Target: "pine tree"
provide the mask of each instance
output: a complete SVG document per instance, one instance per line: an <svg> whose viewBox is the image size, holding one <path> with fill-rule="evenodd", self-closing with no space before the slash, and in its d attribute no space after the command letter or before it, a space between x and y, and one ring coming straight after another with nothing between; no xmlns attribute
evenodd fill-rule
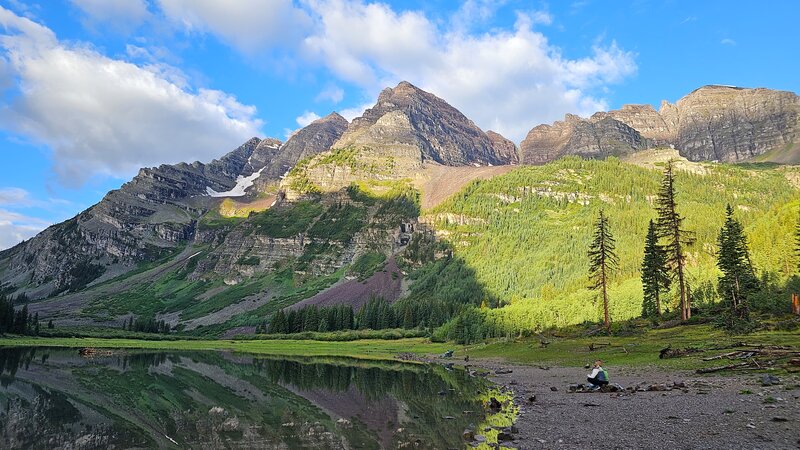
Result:
<svg viewBox="0 0 800 450"><path fill-rule="evenodd" d="M795 252L798 258L798 269L800 272L800 214L798 214L798 220L796 224L795 231Z"/></svg>
<svg viewBox="0 0 800 450"><path fill-rule="evenodd" d="M283 310L279 309L273 316L269 324L268 332L273 334L278 333L282 334L290 332L287 321L287 317Z"/></svg>
<svg viewBox="0 0 800 450"><path fill-rule="evenodd" d="M669 290L670 282L667 266L667 256L665 250L658 242L655 223L651 220L648 226L648 231L645 243L644 252L644 256L641 269L641 277L643 288L642 316L646 318L653 318L661 316L660 294L662 290Z"/></svg>
<svg viewBox="0 0 800 450"><path fill-rule="evenodd" d="M688 287L686 282L685 269L686 263L685 248L694 243L694 234L682 228L684 219L677 211L676 194L674 180L673 161L668 161L656 202L656 209L658 216L656 223L656 230L660 239L665 239L666 262L670 269L672 278L678 281L681 312L681 320L688 320L691 316L691 300L688 294Z"/></svg>
<svg viewBox="0 0 800 450"><path fill-rule="evenodd" d="M729 204L726 209L726 220L719 234L718 241L719 250L717 264L723 275L719 279L718 289L721 296L729 308L730 317L726 325L730 328L734 328L738 321L747 321L749 317L749 307L747 301L748 296L758 289L758 281L750 259L747 244L747 239L742 226L733 216L733 209Z"/></svg>
<svg viewBox="0 0 800 450"><path fill-rule="evenodd" d="M615 252L615 241L609 227L608 220L602 209L595 224L594 236L588 252L588 256L590 264L589 273L590 280L593 281L589 288L601 291L604 313L604 324L608 332L610 332L610 322L608 307L608 284L611 273L618 265L618 258Z"/></svg>

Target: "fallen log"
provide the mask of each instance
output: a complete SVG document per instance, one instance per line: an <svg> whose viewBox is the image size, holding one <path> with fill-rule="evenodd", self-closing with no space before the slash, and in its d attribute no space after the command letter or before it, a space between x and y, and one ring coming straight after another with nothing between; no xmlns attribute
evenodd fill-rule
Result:
<svg viewBox="0 0 800 450"><path fill-rule="evenodd" d="M701 374L712 373L721 371L734 369L752 366L752 362L745 362L723 366L708 368L697 369L695 373Z"/></svg>
<svg viewBox="0 0 800 450"><path fill-rule="evenodd" d="M733 356L738 354L741 352L735 351L711 357L704 358L701 360L706 361L710 361L724 358Z"/></svg>

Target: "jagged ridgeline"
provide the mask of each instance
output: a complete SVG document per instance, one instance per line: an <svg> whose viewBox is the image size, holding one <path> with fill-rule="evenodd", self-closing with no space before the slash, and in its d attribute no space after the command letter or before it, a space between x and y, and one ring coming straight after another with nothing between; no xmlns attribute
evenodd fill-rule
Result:
<svg viewBox="0 0 800 450"><path fill-rule="evenodd" d="M0 294L28 303L28 311L59 326L93 326L138 328L136 324L159 324L158 329L214 336L270 330L270 322L281 310L279 332L324 331L341 328L434 328L460 316L439 332L451 337L505 333L597 320L600 310L588 286L586 253L593 221L601 207L608 214L622 267L611 279L611 318L615 321L637 316L641 310L640 268L645 234L665 161L677 160L679 204L687 226L699 238L688 254L688 277L696 304L716 301L716 239L728 202L747 229L756 270L784 280L796 266L791 234L795 222L800 174L796 167L771 164L799 162L800 97L790 92L707 86L657 110L634 104L586 119L569 115L565 121L533 128L519 149L498 133L483 130L442 99L404 82L381 92L375 105L350 123L335 112L297 131L286 141L254 138L217 160L143 168L136 177L82 213L0 254ZM488 323L487 329L451 332Z"/></svg>
<svg viewBox="0 0 800 450"><path fill-rule="evenodd" d="M600 209L605 210L617 241L620 268L612 278L610 311L613 320L623 320L641 315L642 293L640 270L648 221L655 217L654 202L661 178L659 158L677 157L669 150L636 156L641 161L650 161L645 168L613 158L601 161L570 157L539 167L523 167L489 180L472 182L459 194L428 213L425 218L452 246L490 296L502 299L506 307L484 312L501 332L527 330L599 320L601 305L596 300L597 294L588 289L586 254L592 234L592 225ZM752 262L761 274L770 273L783 280L795 272L796 261L793 232L797 218L799 169L794 167L742 166L683 162L678 163L677 186L680 211L686 218L685 227L696 233L697 243L688 250L688 278L697 305L716 300L716 239L724 221L726 204L731 204L744 225L750 241ZM671 295L669 309L676 309L676 295Z"/></svg>

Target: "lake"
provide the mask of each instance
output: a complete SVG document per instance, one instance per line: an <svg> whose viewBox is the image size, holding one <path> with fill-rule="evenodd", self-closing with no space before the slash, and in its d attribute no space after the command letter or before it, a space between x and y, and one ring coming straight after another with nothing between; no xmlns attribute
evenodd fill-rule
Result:
<svg viewBox="0 0 800 450"><path fill-rule="evenodd" d="M192 352L121 350L86 352L68 348L4 348L0 350L0 426L3 448L127 448L131 447L337 449L422 448L441 449L466 447L461 434L468 428L483 430L490 425L509 425L507 411L491 414L484 405L490 397L502 395L486 380L459 370L436 365L326 358L280 358L214 351Z"/></svg>

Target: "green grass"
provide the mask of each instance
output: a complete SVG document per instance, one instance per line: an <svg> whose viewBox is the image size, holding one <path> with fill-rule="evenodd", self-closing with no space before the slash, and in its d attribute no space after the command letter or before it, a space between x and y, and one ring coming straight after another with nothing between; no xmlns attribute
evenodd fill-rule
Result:
<svg viewBox="0 0 800 450"><path fill-rule="evenodd" d="M694 370L698 368L720 366L728 364L727 360L709 361L702 361L703 357L726 353L726 350L707 350L716 347L720 347L734 343L743 342L755 344L800 346L800 334L793 332L764 331L741 336L730 335L709 325L687 325L666 329L652 329L634 333L629 336L611 336L597 335L589 337L545 337L551 343L545 348L541 348L539 339L529 338L510 340L500 340L489 343L462 347L456 352L459 357L466 353L473 357L479 358L484 357L501 358L511 362L533 365L546 365L575 367L584 365L600 358L610 366L648 366L661 368ZM695 347L705 351L677 358L659 359L660 350L669 346L675 348ZM589 345L593 343L609 343L611 346L602 346L591 352Z"/></svg>
<svg viewBox="0 0 800 450"><path fill-rule="evenodd" d="M65 338L15 337L0 340L0 347L32 346L47 347L84 347L177 350L228 350L237 352L272 355L349 357L358 359L379 360L394 360L396 355L400 353L431 354L440 354L453 346L449 345L433 343L423 338L414 338L394 340L363 340L344 342L298 340L189 340L167 341L149 341L133 339Z"/></svg>
<svg viewBox="0 0 800 450"><path fill-rule="evenodd" d="M318 203L309 201L301 201L289 206L276 207L255 215L249 220L255 227L255 231L260 234L264 234L276 238L288 238L306 231L316 217L323 213L324 207Z"/></svg>
<svg viewBox="0 0 800 450"><path fill-rule="evenodd" d="M369 251L359 256L353 263L350 268L350 272L358 276L361 281L368 278L384 265L386 258L384 254L379 252Z"/></svg>
<svg viewBox="0 0 800 450"><path fill-rule="evenodd" d="M329 208L314 224L308 231L308 236L312 238L345 242L349 242L357 232L365 227L367 213L366 208L360 207L350 204L346 204L341 206Z"/></svg>

